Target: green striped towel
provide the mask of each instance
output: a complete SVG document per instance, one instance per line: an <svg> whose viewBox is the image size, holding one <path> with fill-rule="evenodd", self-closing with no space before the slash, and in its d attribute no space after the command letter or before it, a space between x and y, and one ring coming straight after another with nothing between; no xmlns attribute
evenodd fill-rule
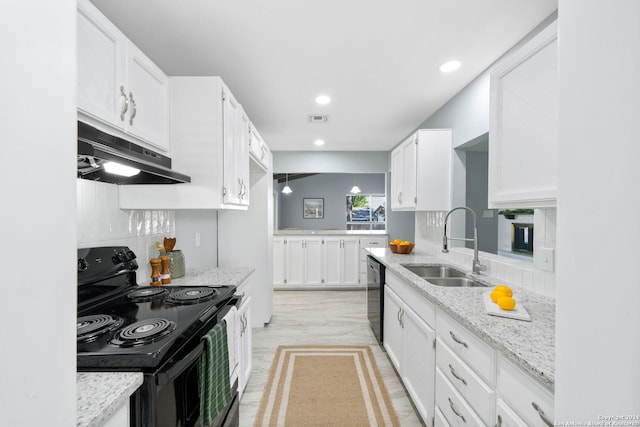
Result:
<svg viewBox="0 0 640 427"><path fill-rule="evenodd" d="M225 322L220 322L211 329L202 339L204 346L204 351L199 360L200 408L201 421L202 425L206 426L211 424L216 416L232 401L229 373L229 360L227 338L227 330Z"/></svg>

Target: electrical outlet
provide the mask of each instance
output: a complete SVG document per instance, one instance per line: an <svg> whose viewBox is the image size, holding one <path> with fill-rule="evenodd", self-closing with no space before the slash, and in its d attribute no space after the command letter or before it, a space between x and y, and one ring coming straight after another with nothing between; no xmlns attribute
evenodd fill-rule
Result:
<svg viewBox="0 0 640 427"><path fill-rule="evenodd" d="M536 251L535 255L538 260L538 265L540 269L545 271L552 272L554 271L554 248L539 247Z"/></svg>
<svg viewBox="0 0 640 427"><path fill-rule="evenodd" d="M200 241L200 233L198 232L196 233L195 234L195 246L198 247L199 247L201 242Z"/></svg>

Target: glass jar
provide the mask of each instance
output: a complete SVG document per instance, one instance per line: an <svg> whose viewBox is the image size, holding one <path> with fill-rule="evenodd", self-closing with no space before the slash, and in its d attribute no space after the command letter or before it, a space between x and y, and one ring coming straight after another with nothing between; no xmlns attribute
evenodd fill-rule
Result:
<svg viewBox="0 0 640 427"><path fill-rule="evenodd" d="M169 269L172 280L174 278L182 278L185 274L185 260L184 255L181 250L174 250L168 253L169 259Z"/></svg>

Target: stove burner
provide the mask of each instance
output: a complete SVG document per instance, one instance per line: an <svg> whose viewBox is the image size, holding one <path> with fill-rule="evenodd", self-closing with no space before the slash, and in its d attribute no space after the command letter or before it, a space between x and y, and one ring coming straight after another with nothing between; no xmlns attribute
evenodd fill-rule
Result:
<svg viewBox="0 0 640 427"><path fill-rule="evenodd" d="M82 343L90 342L96 340L99 336L116 329L122 325L123 321L121 318L110 315L101 314L97 315L86 316L78 318L77 323L77 342Z"/></svg>
<svg viewBox="0 0 640 427"><path fill-rule="evenodd" d="M171 333L176 327L175 323L165 319L157 318L153 318L140 321L132 324L119 331L111 341L112 344L122 347L131 347L143 345L160 340Z"/></svg>
<svg viewBox="0 0 640 427"><path fill-rule="evenodd" d="M163 288L157 287L145 287L128 293L127 297L133 300L144 301L150 300L154 298L159 297L168 293L168 290Z"/></svg>
<svg viewBox="0 0 640 427"><path fill-rule="evenodd" d="M188 289L182 289L172 293L166 298L165 302L176 304L193 304L213 299L219 295L219 291L213 288L207 287L196 287Z"/></svg>

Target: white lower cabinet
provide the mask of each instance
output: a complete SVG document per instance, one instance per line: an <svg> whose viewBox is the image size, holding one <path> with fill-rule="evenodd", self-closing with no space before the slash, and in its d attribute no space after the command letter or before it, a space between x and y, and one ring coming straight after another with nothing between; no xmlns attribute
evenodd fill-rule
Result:
<svg viewBox="0 0 640 427"><path fill-rule="evenodd" d="M452 317L440 308L436 309L433 303L387 268L384 292L384 348L401 378L421 417L427 425L440 426L511 426L515 427L532 426L549 427L554 425L554 398L553 393Z"/></svg>
<svg viewBox="0 0 640 427"><path fill-rule="evenodd" d="M292 236L285 239L285 271L284 286L319 286L323 284L322 269L322 238Z"/></svg>
<svg viewBox="0 0 640 427"><path fill-rule="evenodd" d="M251 297L245 297L237 311L236 322L236 345L239 365L238 374L238 388L239 396L242 397L244 390L249 379L252 367L252 335L250 311L251 301Z"/></svg>
<svg viewBox="0 0 640 427"><path fill-rule="evenodd" d="M119 409L108 419L104 425L104 427L130 427L130 406L128 398L126 403Z"/></svg>
<svg viewBox="0 0 640 427"><path fill-rule="evenodd" d="M404 299L400 296L412 292L394 276L387 278L384 294L385 301L383 322L385 339L384 346L388 354L400 376L419 414L426 423L432 423L434 415L434 398L435 330L425 321L433 316L428 309L435 310L430 306L424 313L424 307L411 307L410 302L413 298Z"/></svg>
<svg viewBox="0 0 640 427"><path fill-rule="evenodd" d="M338 238L331 238L327 237L323 239L324 241L324 284L328 286L354 286L358 285L359 277L359 239L342 237Z"/></svg>
<svg viewBox="0 0 640 427"><path fill-rule="evenodd" d="M274 236L272 241L273 245L273 283L274 287L280 287L285 284L286 276L286 252L285 239L281 237L276 237Z"/></svg>
<svg viewBox="0 0 640 427"><path fill-rule="evenodd" d="M366 287L367 281L367 254L368 256L367 248L386 248L388 240L388 236L369 236L367 237L362 237L359 239L360 255L359 272L360 276L359 280L359 284Z"/></svg>

